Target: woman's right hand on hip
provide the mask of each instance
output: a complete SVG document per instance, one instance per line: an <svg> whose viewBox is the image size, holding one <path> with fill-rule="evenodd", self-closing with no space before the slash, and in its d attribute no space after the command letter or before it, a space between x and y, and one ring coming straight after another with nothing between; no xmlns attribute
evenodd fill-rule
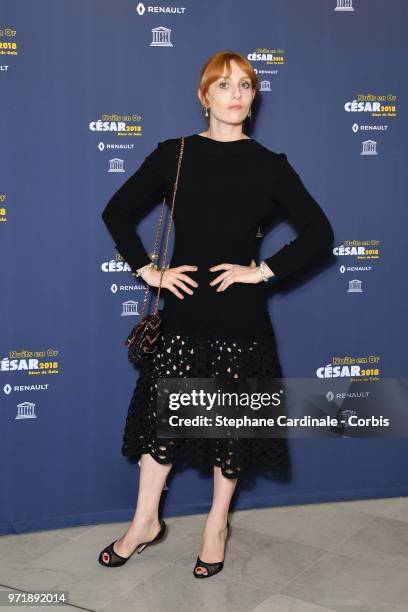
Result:
<svg viewBox="0 0 408 612"><path fill-rule="evenodd" d="M172 268L166 268L163 274L161 287L169 290L181 299L184 299L184 295L176 288L179 287L191 295L193 292L185 283L192 285L194 287L198 287L198 283L184 272L189 271L196 271L199 267L190 265L183 265ZM160 281L161 271L153 268L148 268L143 272L141 276L149 286L159 287Z"/></svg>

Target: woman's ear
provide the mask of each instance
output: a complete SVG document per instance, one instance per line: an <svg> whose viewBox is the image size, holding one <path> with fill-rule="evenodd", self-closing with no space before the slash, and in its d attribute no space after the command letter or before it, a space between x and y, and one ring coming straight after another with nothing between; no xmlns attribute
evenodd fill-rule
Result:
<svg viewBox="0 0 408 612"><path fill-rule="evenodd" d="M199 99L202 106L209 106L208 102L206 101L205 96L202 95L201 92L200 88L197 89L197 94Z"/></svg>

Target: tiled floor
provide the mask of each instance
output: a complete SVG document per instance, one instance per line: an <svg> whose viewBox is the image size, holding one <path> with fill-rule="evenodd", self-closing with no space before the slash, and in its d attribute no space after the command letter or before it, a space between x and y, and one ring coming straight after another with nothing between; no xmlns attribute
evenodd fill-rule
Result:
<svg viewBox="0 0 408 612"><path fill-rule="evenodd" d="M125 566L117 568L105 568L96 561L100 550L124 533L128 523L79 527L0 537L0 591L10 587L19 590L65 590L69 592L70 610L80 609L109 612L180 612L202 611L267 612L408 612L408 498L391 498L377 500L316 504L241 511L230 515L231 535L227 545L224 569L221 573L206 580L196 580L191 573L199 550L205 515L165 518L169 529L166 539L155 547L149 547L140 555L134 555ZM37 607L20 609L62 611L63 607Z"/></svg>

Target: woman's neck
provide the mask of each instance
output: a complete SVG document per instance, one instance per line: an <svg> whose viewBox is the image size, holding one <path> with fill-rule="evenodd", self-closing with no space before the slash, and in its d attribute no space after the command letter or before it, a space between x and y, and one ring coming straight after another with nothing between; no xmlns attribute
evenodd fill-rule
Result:
<svg viewBox="0 0 408 612"><path fill-rule="evenodd" d="M225 134L219 133L215 130L211 130L210 128L204 132L200 133L199 135L220 141L234 141L242 139L248 139L249 137L245 135L242 131L237 134L230 134L226 139Z"/></svg>

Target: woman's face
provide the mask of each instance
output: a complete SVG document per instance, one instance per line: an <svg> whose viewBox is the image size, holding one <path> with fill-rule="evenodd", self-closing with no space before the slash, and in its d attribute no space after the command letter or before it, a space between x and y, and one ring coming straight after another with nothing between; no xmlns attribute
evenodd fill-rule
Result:
<svg viewBox="0 0 408 612"><path fill-rule="evenodd" d="M247 116L255 94L255 89L252 88L252 84L250 79L233 59L231 62L231 75L227 78L225 69L223 75L211 84L207 92L207 99L209 104L204 105L209 106L211 117L223 122L236 125L242 123Z"/></svg>

